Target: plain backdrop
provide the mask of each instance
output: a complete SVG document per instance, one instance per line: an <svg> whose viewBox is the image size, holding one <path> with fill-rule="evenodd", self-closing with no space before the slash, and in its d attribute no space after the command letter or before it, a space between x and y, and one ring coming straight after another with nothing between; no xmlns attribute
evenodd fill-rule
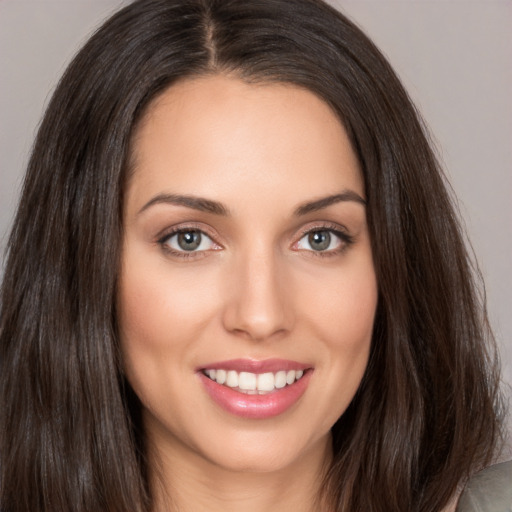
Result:
<svg viewBox="0 0 512 512"><path fill-rule="evenodd" d="M512 177L512 1L467 0L331 0L332 4L339 8L368 33L394 66L430 128L439 154L459 201L460 210L485 280L491 321L501 347L505 381L512 383L512 211L511 205ZM125 2L117 0L0 0L0 251L4 251L8 232L14 213L24 170L36 128L54 86L70 59L94 28L107 16Z"/></svg>

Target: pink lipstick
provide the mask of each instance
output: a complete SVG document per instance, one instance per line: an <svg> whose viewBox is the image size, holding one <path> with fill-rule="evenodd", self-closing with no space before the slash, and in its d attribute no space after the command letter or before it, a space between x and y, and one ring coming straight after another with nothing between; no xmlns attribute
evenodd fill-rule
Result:
<svg viewBox="0 0 512 512"><path fill-rule="evenodd" d="M313 370L310 366L289 360L277 359L271 359L260 361L249 359L237 359L208 364L198 369L198 374L205 389L214 402L228 412L237 416L250 419L264 419L273 417L283 413L293 406L301 397L307 389Z"/></svg>

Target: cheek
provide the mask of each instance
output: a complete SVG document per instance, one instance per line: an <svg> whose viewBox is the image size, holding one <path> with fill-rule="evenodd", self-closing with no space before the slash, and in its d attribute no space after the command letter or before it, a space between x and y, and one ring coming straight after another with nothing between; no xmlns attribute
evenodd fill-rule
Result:
<svg viewBox="0 0 512 512"><path fill-rule="evenodd" d="M343 293L333 294L332 299L329 303L325 303L323 321L319 327L322 331L322 337L325 341L326 348L329 352L331 379L339 381L340 386L344 387L348 395L355 393L364 374L368 360L372 337L377 298L377 292L375 287L369 282L367 287L360 287L350 290L345 288Z"/></svg>
<svg viewBox="0 0 512 512"><path fill-rule="evenodd" d="M338 304L338 313L334 312L328 324L332 327L330 331L330 339L332 348L339 360L337 366L341 366L341 373L345 374L354 387L354 394L364 373L368 361L378 297L377 286L373 272L364 272L359 279L347 279L343 287L333 299L332 304Z"/></svg>
<svg viewBox="0 0 512 512"><path fill-rule="evenodd" d="M174 271L169 269L169 264L162 257L143 260L134 250L126 251L119 282L118 303L118 313L124 372L131 386L143 405L146 417L154 418L158 425L173 425L173 429L179 429L180 420L169 416L169 411L177 411L184 407L188 412L176 418L188 417L193 411L195 396L190 388L190 372L201 346L197 341L213 316L212 294L207 292L209 287L203 276L182 270ZM173 390L179 390L189 397L184 403Z"/></svg>
<svg viewBox="0 0 512 512"><path fill-rule="evenodd" d="M335 272L330 272L330 276L316 276L295 292L297 297L303 297L302 312L307 314L309 322L314 325L319 332L319 336L327 342L331 347L356 353L368 345L371 339L378 296L378 288L372 262L366 254L364 259L349 264Z"/></svg>
<svg viewBox="0 0 512 512"><path fill-rule="evenodd" d="M149 261L137 257L137 251L126 251L119 282L118 302L117 306L124 368L127 377L133 389L147 408L154 411L159 410L166 399L162 390L171 387L178 390L189 372L200 346L197 341L214 316L214 294L208 292L210 288L207 276L185 271L171 271L168 264L163 257L153 258Z"/></svg>
<svg viewBox="0 0 512 512"><path fill-rule="evenodd" d="M181 341L193 340L195 332L211 314L215 307L214 300L215 295L211 293L211 285L208 281L208 276L200 273L186 270L170 271L168 263L162 258L163 262L156 259L153 264L138 265L138 258L133 258L125 262L120 282L118 308L124 345L132 345L143 342L144 347L164 350L177 349Z"/></svg>
<svg viewBox="0 0 512 512"><path fill-rule="evenodd" d="M306 301L301 309L308 314L305 319L313 336L322 342L316 346L319 364L317 368L322 392L311 408L312 415L315 410L318 417L323 417L321 430L327 431L344 412L352 400L360 384L367 367L371 344L375 314L378 297L378 289L372 264L350 266L350 271L333 273L330 281L323 280L324 286L322 290L316 289L316 293L310 295L306 309Z"/></svg>

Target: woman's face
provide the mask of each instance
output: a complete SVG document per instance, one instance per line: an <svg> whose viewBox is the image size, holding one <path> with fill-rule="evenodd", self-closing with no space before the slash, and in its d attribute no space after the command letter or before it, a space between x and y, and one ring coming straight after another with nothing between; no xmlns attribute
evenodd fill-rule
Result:
<svg viewBox="0 0 512 512"><path fill-rule="evenodd" d="M152 103L134 137L134 171L127 184L124 208L124 240L118 302L120 328L126 375L143 406L143 417L149 438L165 457L187 457L229 469L265 471L283 468L329 446L331 427L348 406L360 383L367 364L377 300L377 289L364 204L364 186L359 166L344 129L329 107L312 93L298 87L279 84L249 85L235 78L212 76L177 83Z"/></svg>

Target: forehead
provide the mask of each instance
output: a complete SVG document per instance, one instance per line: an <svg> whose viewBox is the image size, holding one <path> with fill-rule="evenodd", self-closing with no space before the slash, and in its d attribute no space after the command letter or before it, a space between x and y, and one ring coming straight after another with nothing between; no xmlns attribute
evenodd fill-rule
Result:
<svg viewBox="0 0 512 512"><path fill-rule="evenodd" d="M327 104L310 91L297 86L279 83L249 84L235 78L223 76L208 76L182 81L173 85L152 102L140 123L135 134L132 147L134 171L127 190L143 188L148 193L160 193L163 187L174 193L195 193L206 196L213 194L218 198L234 188L254 193L276 188L290 194L296 185L310 187L310 195L326 195L336 189L351 188L363 196L364 187L358 162L341 122Z"/></svg>

